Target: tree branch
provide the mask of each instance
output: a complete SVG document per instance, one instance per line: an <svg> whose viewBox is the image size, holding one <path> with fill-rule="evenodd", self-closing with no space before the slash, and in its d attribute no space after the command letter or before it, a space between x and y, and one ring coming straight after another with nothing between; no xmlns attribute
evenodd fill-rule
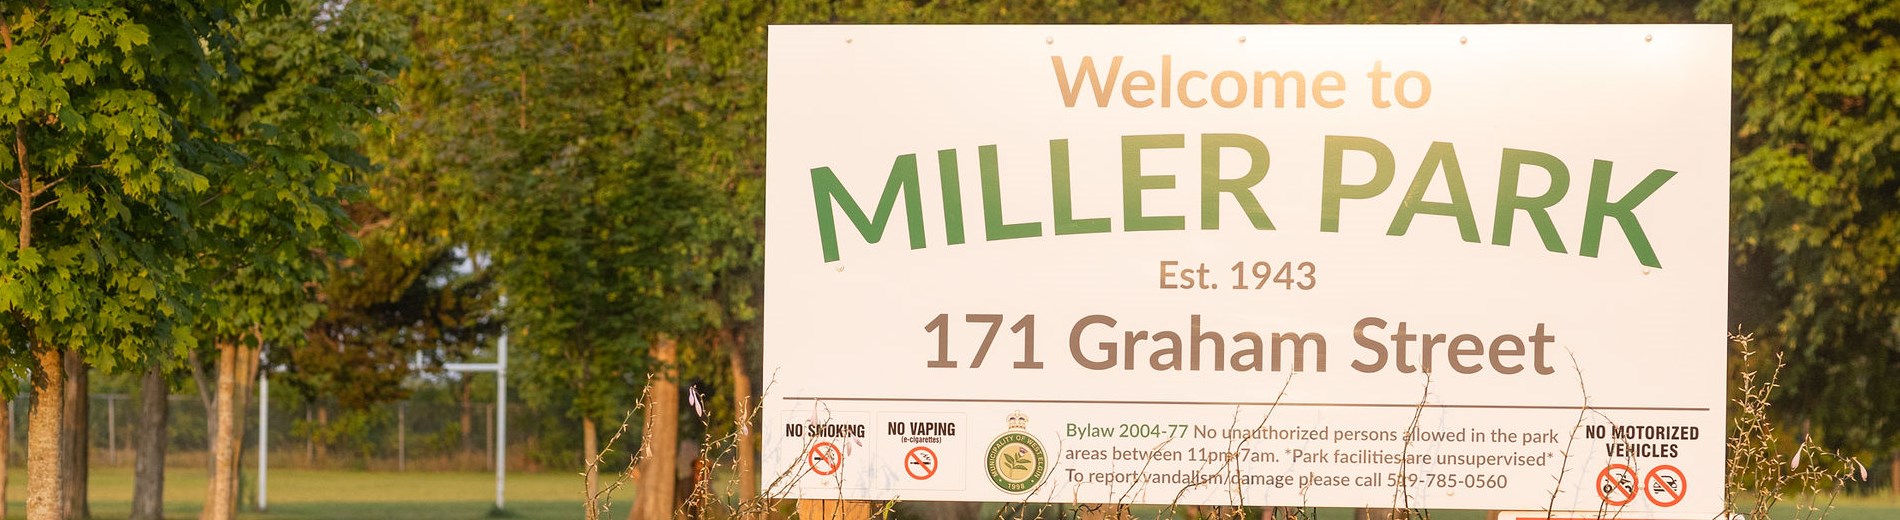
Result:
<svg viewBox="0 0 1900 520"><path fill-rule="evenodd" d="M352 235L359 239L366 237L371 232L382 227L386 227L392 223L393 219L388 217L365 223L359 226Z"/></svg>
<svg viewBox="0 0 1900 520"><path fill-rule="evenodd" d="M61 183L69 177L62 177L48 183L44 183L40 186L32 191L31 196L36 197Z"/></svg>
<svg viewBox="0 0 1900 520"><path fill-rule="evenodd" d="M0 42L3 42L5 50L10 51L14 48L14 44L10 25L4 16L0 16Z"/></svg>
<svg viewBox="0 0 1900 520"><path fill-rule="evenodd" d="M24 128L16 122L13 126L15 153L20 175L20 183L16 192L21 194L20 216L19 246L22 251L31 245L32 222L31 218L33 210L28 208L32 203L32 197L35 192L32 188L31 179L26 160L27 150L24 141ZM0 27L4 27L4 16L0 16Z"/></svg>
<svg viewBox="0 0 1900 520"><path fill-rule="evenodd" d="M27 151L25 146L23 134L24 130L17 122L14 124L15 150L15 155L21 176L21 183L18 189L30 193L37 193L30 190L30 173L27 168L26 157Z"/></svg>
<svg viewBox="0 0 1900 520"><path fill-rule="evenodd" d="M193 349L188 352L189 360L193 377L197 385L201 400L207 410L212 410L215 404L215 396L210 390L209 382L205 376L201 364L202 366L197 350Z"/></svg>
<svg viewBox="0 0 1900 520"><path fill-rule="evenodd" d="M59 201L59 197L55 197L49 200L42 204L33 208L32 212L36 213L50 206Z"/></svg>

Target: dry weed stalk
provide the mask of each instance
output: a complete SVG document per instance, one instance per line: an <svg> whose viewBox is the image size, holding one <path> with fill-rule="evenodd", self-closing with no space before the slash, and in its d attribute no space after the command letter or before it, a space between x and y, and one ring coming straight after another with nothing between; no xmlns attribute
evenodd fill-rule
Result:
<svg viewBox="0 0 1900 520"><path fill-rule="evenodd" d="M736 464L731 462L736 455L739 437L750 432L750 421L759 415L762 405L754 405L751 409L735 412L736 431L714 438L708 415L700 411L699 415L703 432L698 464L693 468L693 482L686 499L673 513L674 518L725 518L744 519L763 518L778 511L778 505L789 496L793 485L810 470L806 465L796 463L778 472L771 484L751 500L741 501L736 499L738 476L733 473L727 486L715 486L715 476L722 469L736 469ZM598 520L602 514L610 512L612 494L627 483L638 479L640 464L651 452L647 447L651 433L644 431L639 443L642 448L630 455L627 467L608 485L592 493L583 492L587 520ZM644 409L651 384L643 388L635 407L626 414L613 435L602 450L587 461L582 477L597 470L630 426L634 415ZM805 448L809 449L812 441L807 438Z"/></svg>
<svg viewBox="0 0 1900 520"><path fill-rule="evenodd" d="M1778 352L1764 377L1751 362L1758 353L1751 334L1729 334L1740 356L1742 368L1737 389L1740 393L1731 399L1735 411L1728 443L1729 459L1724 513L1744 513L1749 519L1770 519L1772 507L1783 499L1782 493L1793 492L1794 519L1812 520L1826 517L1839 491L1850 481L1867 480L1867 469L1858 460L1815 444L1810 436L1805 436L1795 445L1791 453L1784 455L1775 426L1770 418L1771 397L1785 363L1783 355Z"/></svg>
<svg viewBox="0 0 1900 520"><path fill-rule="evenodd" d="M1581 401L1571 434L1560 454L1557 474L1553 476L1553 482L1546 507L1544 511L1546 519L1554 518L1557 513L1556 507L1557 499L1563 493L1562 484L1568 472L1569 462L1573 457L1578 434L1585 426L1586 418L1593 414L1613 431L1617 426L1617 421L1590 406L1591 399L1582 370L1574 352L1566 348L1577 382ZM1627 506L1627 504L1611 509L1607 503L1600 504L1594 514L1596 518L1605 519L1617 518ZM1624 449L1621 463L1630 467L1636 467L1634 456L1629 454L1632 450ZM1619 438L1612 441L1627 448L1631 443L1628 439Z"/></svg>
<svg viewBox="0 0 1900 520"><path fill-rule="evenodd" d="M1590 396L1581 369L1574 352L1566 348L1566 352L1572 361L1571 365L1576 376L1578 387L1582 400L1579 406L1578 415L1568 440L1560 455L1557 474L1553 476L1553 482L1546 508L1546 520L1553 518L1557 500L1562 491L1562 486L1579 432L1583 429L1586 417L1591 410L1590 405Z"/></svg>
<svg viewBox="0 0 1900 520"><path fill-rule="evenodd" d="M609 440L598 453L589 454L583 472L578 475L583 479L584 513L585 520L598 520L602 514L610 510L612 494L627 482L637 478L637 469L639 461L644 458L648 450L644 449L649 438L645 430L640 444L644 448L632 456L632 461L626 470L616 475L615 480L599 490L587 489L589 476L598 474L598 468L629 427L633 414L643 409L651 386L649 378L649 384L643 386L640 396L633 409L628 411Z"/></svg>
<svg viewBox="0 0 1900 520"><path fill-rule="evenodd" d="M1424 372L1425 382L1421 389L1419 400L1414 407L1414 414L1402 438L1404 442L1401 447L1398 478L1394 484L1394 496L1390 518L1418 518L1429 519L1429 511L1412 508L1410 502L1409 478L1410 474L1409 461L1410 450L1418 432L1424 408L1427 406L1432 384L1431 372Z"/></svg>

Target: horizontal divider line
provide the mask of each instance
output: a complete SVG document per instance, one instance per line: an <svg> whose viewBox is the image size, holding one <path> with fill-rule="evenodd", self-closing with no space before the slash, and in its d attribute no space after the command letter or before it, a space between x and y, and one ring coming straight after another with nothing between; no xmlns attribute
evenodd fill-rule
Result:
<svg viewBox="0 0 1900 520"><path fill-rule="evenodd" d="M1088 400L1084 399L985 399L917 398L840 397L787 396L779 399L790 401L883 402L988 403L1063 404L1152 405L1268 406L1305 407L1382 408L1487 409L1546 410L1582 410L1585 406L1557 405L1461 404L1405 403L1334 403L1300 402L1193 401ZM1708 412L1711 408L1703 407L1604 406L1591 405L1587 409L1609 411L1647 411Z"/></svg>

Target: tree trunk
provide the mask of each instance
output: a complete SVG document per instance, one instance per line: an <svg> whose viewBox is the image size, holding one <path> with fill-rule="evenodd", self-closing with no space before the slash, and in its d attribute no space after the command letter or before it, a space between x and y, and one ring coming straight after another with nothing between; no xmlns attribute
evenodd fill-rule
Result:
<svg viewBox="0 0 1900 520"><path fill-rule="evenodd" d="M63 424L65 388L64 352L37 344L29 347L37 362L37 369L32 374L34 400L29 412L27 451L28 474L26 507L28 520L58 520L64 518L66 502L64 496L64 446L60 440Z"/></svg>
<svg viewBox="0 0 1900 520"><path fill-rule="evenodd" d="M1892 456L1889 477L1891 494L1894 496L1900 496L1900 450L1896 450ZM0 481L1 485L5 481Z"/></svg>
<svg viewBox="0 0 1900 520"><path fill-rule="evenodd" d="M306 467L315 468L315 452L314 448L315 428L315 423L313 419L312 410L315 406L314 400L306 405L304 422L307 433L304 437L305 443Z"/></svg>
<svg viewBox="0 0 1900 520"><path fill-rule="evenodd" d="M313 436L317 439L315 446L316 460L327 462L329 445L327 439L329 435L328 422L329 416L327 408L322 407L318 407L317 412L317 422L318 426Z"/></svg>
<svg viewBox="0 0 1900 520"><path fill-rule="evenodd" d="M976 502L937 502L915 501L900 501L894 507L895 517L906 518L914 520L961 520L982 517L982 503ZM1058 513L1057 517L1062 518Z"/></svg>
<svg viewBox="0 0 1900 520"><path fill-rule="evenodd" d="M198 352L194 349L189 352L189 362L193 378L205 412L206 430L205 463L208 477L216 472L214 453L216 436L211 434L217 430L218 420L216 405L217 401L215 373L211 379L205 376Z"/></svg>
<svg viewBox="0 0 1900 520"><path fill-rule="evenodd" d="M754 411L752 403L752 382L745 354L746 346L742 335L737 337L728 330L721 339L725 344L733 386L733 399L735 427L735 437L738 451L735 469L738 473L740 510L744 511L753 506L759 492L760 478L757 471L758 457L754 424Z"/></svg>
<svg viewBox="0 0 1900 520"><path fill-rule="evenodd" d="M202 520L233 520L235 516L235 505L231 499L235 497L235 475L228 473L237 466L230 458L235 452L233 444L237 427L236 421L237 367L239 360L238 346L231 343L222 343L218 345L219 354L216 377L215 422L209 455L213 472L208 479L203 512L201 516Z"/></svg>
<svg viewBox="0 0 1900 520"><path fill-rule="evenodd" d="M31 381L35 396L29 412L27 451L27 516L29 520L57 520L63 518L65 502L63 497L64 455L60 438L62 433L64 408L64 360L61 350L32 339L32 328L29 322L27 350L35 360L37 369L32 372ZM23 128L16 123L14 127L14 157L20 177L18 191L20 195L19 216L18 250L25 251L32 246L34 198L41 188L35 189L27 161L30 156L26 147ZM12 51L14 47L11 35L7 34L3 39L6 51Z"/></svg>
<svg viewBox="0 0 1900 520"><path fill-rule="evenodd" d="M665 519L673 517L678 441L679 392L676 377L677 342L668 335L660 335L650 351L656 369L648 390L648 405L642 433L641 458L639 465L634 502L630 510L629 520Z"/></svg>
<svg viewBox="0 0 1900 520"><path fill-rule="evenodd" d="M406 414L407 402L399 402L397 409L397 436L398 472L406 472Z"/></svg>
<svg viewBox="0 0 1900 520"><path fill-rule="evenodd" d="M83 520L90 518L87 495L90 447L89 416L89 393L88 368L78 350L67 350L64 368L68 371L65 388L66 413L63 419L67 469L64 476L65 495L67 502L65 518Z"/></svg>
<svg viewBox="0 0 1900 520"><path fill-rule="evenodd" d="M249 397L255 393L261 347L247 347L240 345L236 373L235 390L232 401L233 405L233 437L231 441L228 473L231 483L228 489L228 501L231 505L234 518L238 510L244 490L241 479L244 456L246 451L244 442L249 406Z"/></svg>
<svg viewBox="0 0 1900 520"><path fill-rule="evenodd" d="M229 519L236 517L242 491L241 480L243 455L245 451L243 443L248 405L248 398L254 390L261 348L248 346L239 341L235 346L235 364L230 372L232 392L227 399L221 397L220 406L228 404L229 412L222 415L221 424L228 420L230 425L225 443L218 455L222 465L219 469L223 474L216 476L226 481L222 488L225 495L221 501L230 511Z"/></svg>
<svg viewBox="0 0 1900 520"><path fill-rule="evenodd" d="M872 517L871 501L817 500L802 500L797 501L796 507L798 518L816 520L838 520L867 519Z"/></svg>
<svg viewBox="0 0 1900 520"><path fill-rule="evenodd" d="M588 508L585 518L592 519L598 518L596 495L598 491L598 464L597 455L599 451L597 432L597 426L592 418L583 416L582 421L582 430L581 434L583 445L582 457L585 495L584 502Z"/></svg>
<svg viewBox="0 0 1900 520"><path fill-rule="evenodd" d="M538 432L530 428L524 442L525 446L525 450L521 450L520 453L539 453L540 441ZM538 472L542 470L538 458L534 457L525 457L524 470L530 472ZM523 457L517 457L518 460Z"/></svg>
<svg viewBox="0 0 1900 520"><path fill-rule="evenodd" d="M135 442L135 486L130 520L163 520L163 496L165 451L167 446L168 402L168 388L161 368L155 366L148 369L141 381L141 408L139 416L140 425Z"/></svg>
<svg viewBox="0 0 1900 520"><path fill-rule="evenodd" d="M593 498L598 489L598 461L596 457L599 451L598 428L593 418L584 407L581 407L582 423L582 465L585 491L590 507L593 502ZM589 367L583 363L580 376L576 384L577 395L582 395L590 381Z"/></svg>
<svg viewBox="0 0 1900 520"><path fill-rule="evenodd" d="M473 451L473 443L472 430L473 426L472 407L472 386L469 379L465 377L460 380L459 396L460 412L460 440L462 459L465 460Z"/></svg>
<svg viewBox="0 0 1900 520"><path fill-rule="evenodd" d="M8 511L7 496L8 473L5 469L10 467L10 451L13 432L14 408L12 399L3 399L0 403L4 403L6 410L0 413L0 518L7 518Z"/></svg>

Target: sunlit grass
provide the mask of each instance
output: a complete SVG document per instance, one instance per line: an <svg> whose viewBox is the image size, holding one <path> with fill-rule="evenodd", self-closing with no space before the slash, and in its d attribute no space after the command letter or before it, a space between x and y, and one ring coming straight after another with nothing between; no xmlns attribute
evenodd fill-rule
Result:
<svg viewBox="0 0 1900 520"><path fill-rule="evenodd" d="M439 520L486 518L494 503L495 483L493 472L374 472L299 470L271 470L267 497L268 513L249 512L256 496L253 471L247 471L242 495L244 518L261 520L306 519L405 518ZM510 473L506 482L507 509L513 519L564 519L580 517L579 478L564 473ZM130 468L99 467L91 470L90 503L94 518L125 518L130 514L134 478ZM167 518L196 518L201 511L206 482L205 468L167 468L165 507ZM8 518L24 518L25 469L17 467L8 470Z"/></svg>
<svg viewBox="0 0 1900 520"><path fill-rule="evenodd" d="M295 520L389 518L432 520L486 520L494 502L493 472L375 472L278 469L271 471L267 513L249 512L255 498L254 473L247 471L242 518L253 520ZM508 517L524 519L569 519L581 517L578 476L553 472L549 473L511 473L507 479ZM132 490L132 470L124 467L103 467L92 470L90 492L94 518L123 518L129 515ZM173 467L167 470L166 516L179 519L196 518L201 510L206 475L205 469ZM1829 520L1882 520L1900 518L1900 497L1885 494L1872 496L1839 496L1825 516ZM24 468L13 467L8 474L9 519L24 518ZM1479 511L1437 510L1430 517L1439 520L1477 520L1486 517ZM1791 507L1792 500L1786 499L1774 509L1774 518L1822 518L1817 514L1804 514ZM1312 510L1311 519L1351 519L1351 509ZM616 497L614 518L623 517L630 489ZM1137 518L1155 518L1160 508L1138 507ZM995 506L984 510L994 516Z"/></svg>

